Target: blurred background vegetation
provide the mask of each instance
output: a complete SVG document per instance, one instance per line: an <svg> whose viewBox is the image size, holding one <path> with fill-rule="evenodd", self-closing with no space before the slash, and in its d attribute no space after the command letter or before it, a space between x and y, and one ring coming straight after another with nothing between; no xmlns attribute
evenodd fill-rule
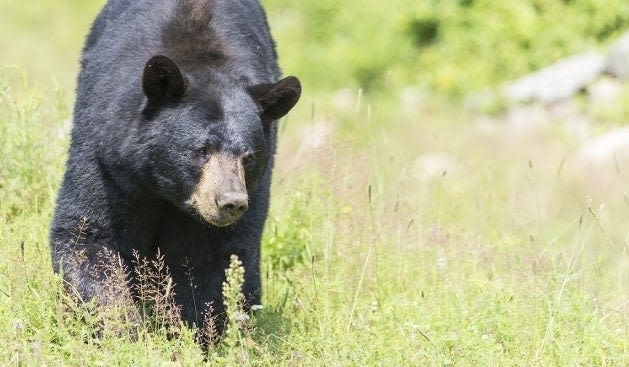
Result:
<svg viewBox="0 0 629 367"><path fill-rule="evenodd" d="M527 73L573 53L596 48L612 40L629 25L629 2L612 0L518 0L502 1L480 0L440 0L414 1L406 0L349 2L326 0L314 2L266 0L274 15L275 32L285 38L279 45L285 68L305 77L310 83L323 88L337 88L349 83L370 90L376 89L389 79L395 85L417 85L428 91L456 95L495 84Z"/></svg>
<svg viewBox="0 0 629 367"><path fill-rule="evenodd" d="M281 64L286 73L299 75L310 90L328 91L348 87L379 93L384 85L395 87L414 85L426 92L455 97L512 79L537 69L568 55L605 46L629 26L629 2L618 0L428 0L424 1L392 0L385 2L375 0L355 1L325 0L313 1L291 0L264 0L281 57ZM0 0L0 63L21 65L35 81L48 83L53 76L62 87L73 86L81 43L93 18L104 2L100 0L70 1L34 1ZM36 42L44 34L48 42Z"/></svg>

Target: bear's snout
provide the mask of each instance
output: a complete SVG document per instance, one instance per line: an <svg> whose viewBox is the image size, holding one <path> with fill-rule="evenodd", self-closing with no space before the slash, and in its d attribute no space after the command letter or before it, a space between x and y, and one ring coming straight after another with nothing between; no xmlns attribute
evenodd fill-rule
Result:
<svg viewBox="0 0 629 367"><path fill-rule="evenodd" d="M234 191L230 191L217 196L216 203L221 213L222 217L230 218L234 218L234 221L240 218L248 208L248 196L246 192Z"/></svg>
<svg viewBox="0 0 629 367"><path fill-rule="evenodd" d="M198 182L188 202L201 217L211 224L220 227L228 226L241 218L248 208L248 195L246 189L244 169L239 159L221 154L214 154L208 161L203 168Z"/></svg>

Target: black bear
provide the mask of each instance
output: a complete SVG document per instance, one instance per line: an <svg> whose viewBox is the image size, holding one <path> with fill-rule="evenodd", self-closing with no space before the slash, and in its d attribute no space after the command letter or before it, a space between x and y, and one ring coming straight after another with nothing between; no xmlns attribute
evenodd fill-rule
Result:
<svg viewBox="0 0 629 367"><path fill-rule="evenodd" d="M69 156L51 228L50 241L54 271L62 273L67 285L83 299L101 301L106 274L97 270L98 256L117 254L133 278L134 256L152 259L159 251L170 271L182 319L190 325L203 326L205 304L211 303L216 314L224 312L221 290L231 255L237 255L245 268L243 291L248 305L260 303L260 242L269 204L269 193L277 133L276 120L284 116L298 101L301 91L300 81L292 76L281 79L275 50L264 12L257 0L109 0L93 23L82 54Z"/></svg>

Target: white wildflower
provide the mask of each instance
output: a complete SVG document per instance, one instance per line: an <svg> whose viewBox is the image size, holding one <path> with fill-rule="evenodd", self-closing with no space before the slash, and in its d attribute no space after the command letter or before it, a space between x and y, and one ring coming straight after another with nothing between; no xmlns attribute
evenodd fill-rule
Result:
<svg viewBox="0 0 629 367"><path fill-rule="evenodd" d="M245 313L236 311L232 316L233 320L238 321L244 321L249 320L249 315L248 315Z"/></svg>

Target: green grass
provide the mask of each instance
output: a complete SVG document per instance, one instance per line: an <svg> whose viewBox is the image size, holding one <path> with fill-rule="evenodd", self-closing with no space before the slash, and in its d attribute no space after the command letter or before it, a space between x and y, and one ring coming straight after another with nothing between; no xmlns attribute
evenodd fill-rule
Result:
<svg viewBox="0 0 629 367"><path fill-rule="evenodd" d="M125 330L94 338L99 318L66 297L60 280L52 272L48 247L48 229L63 169L68 141L71 82L77 68L66 59L77 57L80 39L98 6L91 2L68 19L74 36L58 35L70 54L52 54L49 66L37 60L23 61L27 72L15 67L0 68L0 346L0 365L161 365L348 366L624 366L629 365L629 211L629 161L612 161L589 165L575 159L580 138L559 124L549 124L522 132L497 119L491 121L440 99L394 84L377 86L377 93L360 93L350 77L311 89L282 125L274 180L272 206L263 242L263 307L248 321L236 323L218 347L210 350L206 363L190 329L177 329L173 339L167 326L141 325L133 338ZM47 38L20 18L39 8L30 3L21 13L17 5L0 3L3 9L14 9L12 24L0 21L0 28L25 33L45 51ZM300 54L289 52L291 34L279 33L280 50L292 74ZM270 18L279 32L285 31L283 14L271 0L267 2L276 10ZM319 68L309 71L306 80L329 74ZM48 68L55 71L58 86L49 80ZM317 37L337 37L329 29ZM16 50L18 42L10 41L7 49Z"/></svg>

